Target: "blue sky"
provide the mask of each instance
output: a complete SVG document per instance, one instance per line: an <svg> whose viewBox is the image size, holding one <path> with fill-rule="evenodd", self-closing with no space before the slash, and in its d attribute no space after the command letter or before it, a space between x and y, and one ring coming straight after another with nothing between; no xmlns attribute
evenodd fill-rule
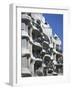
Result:
<svg viewBox="0 0 72 90"><path fill-rule="evenodd" d="M43 14L44 18L45 16L46 23L47 21L50 25L53 31L53 35L55 32L61 40L62 42L62 49L63 47L63 14Z"/></svg>

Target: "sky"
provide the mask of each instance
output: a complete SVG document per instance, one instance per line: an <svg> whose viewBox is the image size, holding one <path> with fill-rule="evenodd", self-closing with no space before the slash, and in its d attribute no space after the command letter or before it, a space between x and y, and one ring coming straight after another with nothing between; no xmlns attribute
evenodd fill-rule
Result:
<svg viewBox="0 0 72 90"><path fill-rule="evenodd" d="M53 34L56 33L61 40L62 44L62 50L63 48L63 14L43 14L43 15L45 18L46 22L48 22L52 29L53 30Z"/></svg>

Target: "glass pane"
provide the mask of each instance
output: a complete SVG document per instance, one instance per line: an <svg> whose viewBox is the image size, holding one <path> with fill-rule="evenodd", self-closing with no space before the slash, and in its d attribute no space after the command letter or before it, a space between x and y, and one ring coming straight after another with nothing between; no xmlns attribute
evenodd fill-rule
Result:
<svg viewBox="0 0 72 90"><path fill-rule="evenodd" d="M25 30L25 25L26 27L25 23L21 23L21 30Z"/></svg>
<svg viewBox="0 0 72 90"><path fill-rule="evenodd" d="M27 68L27 57L23 57L22 59L22 63L21 61L22 68Z"/></svg>

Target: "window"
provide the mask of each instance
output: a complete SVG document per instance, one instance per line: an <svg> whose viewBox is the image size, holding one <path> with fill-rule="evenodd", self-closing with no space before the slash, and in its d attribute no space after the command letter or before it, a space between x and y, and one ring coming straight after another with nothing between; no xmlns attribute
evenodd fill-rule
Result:
<svg viewBox="0 0 72 90"><path fill-rule="evenodd" d="M22 59L21 64L22 68L28 68L28 58L26 57L22 57Z"/></svg>
<svg viewBox="0 0 72 90"><path fill-rule="evenodd" d="M21 30L24 30L25 28L25 23L21 23Z"/></svg>
<svg viewBox="0 0 72 90"><path fill-rule="evenodd" d="M28 49L28 40L24 39L22 39L22 47Z"/></svg>
<svg viewBox="0 0 72 90"><path fill-rule="evenodd" d="M26 23L21 23L21 30L23 30L27 32L28 34L28 25L24 24Z"/></svg>

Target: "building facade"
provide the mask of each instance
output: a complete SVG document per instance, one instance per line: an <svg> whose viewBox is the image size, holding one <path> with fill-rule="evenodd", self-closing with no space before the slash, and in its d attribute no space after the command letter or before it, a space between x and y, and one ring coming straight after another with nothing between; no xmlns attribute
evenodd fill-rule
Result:
<svg viewBox="0 0 72 90"><path fill-rule="evenodd" d="M60 38L55 34L54 36L53 33L52 29L49 24L49 23L45 21L45 19L42 14L25 13L21 13L21 75L22 77L37 76L41 76L56 75L62 75L63 73L63 58L61 45L61 41Z"/></svg>

